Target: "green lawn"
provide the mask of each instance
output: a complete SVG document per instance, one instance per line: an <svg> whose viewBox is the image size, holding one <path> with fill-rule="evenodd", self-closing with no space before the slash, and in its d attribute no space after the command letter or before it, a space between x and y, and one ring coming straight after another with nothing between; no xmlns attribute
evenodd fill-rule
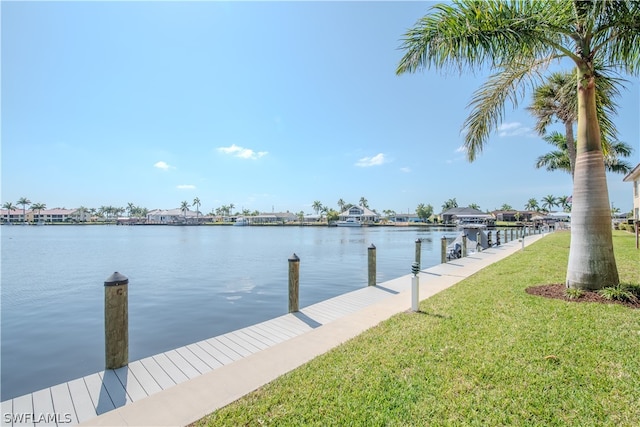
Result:
<svg viewBox="0 0 640 427"><path fill-rule="evenodd" d="M529 295L523 290L530 286L563 282L569 247L569 233L559 231L421 303L421 313L402 312L348 342L200 421L198 425L250 425L455 426L518 426L640 426L640 311L618 305L568 302ZM622 283L640 284L640 252L635 249L635 237L630 233L614 232L614 244Z"/></svg>

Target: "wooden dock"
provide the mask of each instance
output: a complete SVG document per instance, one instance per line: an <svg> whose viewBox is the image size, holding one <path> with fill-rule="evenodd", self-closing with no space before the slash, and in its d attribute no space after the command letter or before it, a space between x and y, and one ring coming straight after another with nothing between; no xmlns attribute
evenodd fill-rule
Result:
<svg viewBox="0 0 640 427"><path fill-rule="evenodd" d="M5 401L1 403L3 426L72 426L172 387L179 384L305 333L382 300L406 289L406 283L393 286L371 286L329 299L302 309L298 312L284 315L273 319L136 361L116 370L106 370Z"/></svg>

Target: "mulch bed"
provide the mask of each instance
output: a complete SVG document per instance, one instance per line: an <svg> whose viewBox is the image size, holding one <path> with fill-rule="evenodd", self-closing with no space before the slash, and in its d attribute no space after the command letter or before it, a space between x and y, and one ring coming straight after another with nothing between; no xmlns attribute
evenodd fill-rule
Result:
<svg viewBox="0 0 640 427"><path fill-rule="evenodd" d="M581 297L572 299L567 297L565 293L566 288L564 284L549 284L534 287L530 287L525 290L528 294L535 295L548 298L559 299L569 302L588 302L608 304L617 304L626 306L631 308L640 309L640 300L633 302L627 302L611 300L608 300L604 298L596 292L584 291Z"/></svg>

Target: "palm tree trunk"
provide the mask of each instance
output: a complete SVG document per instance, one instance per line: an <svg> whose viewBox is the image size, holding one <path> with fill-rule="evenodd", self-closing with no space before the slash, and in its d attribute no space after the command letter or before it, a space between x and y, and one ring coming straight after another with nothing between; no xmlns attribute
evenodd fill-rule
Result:
<svg viewBox="0 0 640 427"><path fill-rule="evenodd" d="M566 287L590 290L596 290L605 287L618 285L619 278L613 250L611 218L605 170L600 138L600 132L596 108L595 83L593 75L586 69L578 69L578 104L577 151L573 191L573 199L571 219L571 239L566 281Z"/></svg>

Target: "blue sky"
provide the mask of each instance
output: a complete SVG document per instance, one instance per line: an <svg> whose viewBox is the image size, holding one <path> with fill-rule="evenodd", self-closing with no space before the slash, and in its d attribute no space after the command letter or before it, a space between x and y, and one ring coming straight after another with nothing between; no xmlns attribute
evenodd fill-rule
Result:
<svg viewBox="0 0 640 427"><path fill-rule="evenodd" d="M473 203L488 211L506 204L522 210L528 199L572 194L570 175L534 169L535 159L552 148L531 130L535 121L525 112L526 99L515 112L508 106L506 118L475 162L469 164L460 148L463 142L461 126L470 111L465 107L486 76L432 71L396 76L402 36L433 4L429 2L54 2L2 2L2 202L15 202L22 197L54 207L126 206L129 202L148 208L173 208L199 197L203 213L231 203L239 210L311 212L314 200L336 209L339 198L355 204L364 196L372 209L413 212L419 203L431 204L437 212L445 201L455 197L461 207ZM618 138L634 147L632 165L640 161L640 86L637 79L629 82L619 101ZM623 175L608 175L611 202L623 211L632 210L632 184L622 182Z"/></svg>

